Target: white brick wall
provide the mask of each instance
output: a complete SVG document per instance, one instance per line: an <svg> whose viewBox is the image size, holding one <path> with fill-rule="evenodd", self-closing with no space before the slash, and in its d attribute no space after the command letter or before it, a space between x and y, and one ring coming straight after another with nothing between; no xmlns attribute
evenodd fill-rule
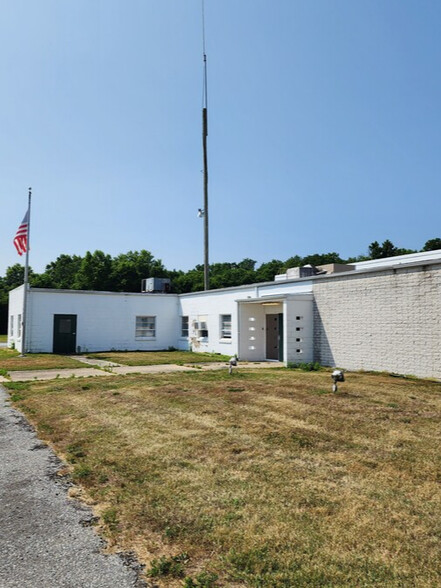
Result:
<svg viewBox="0 0 441 588"><path fill-rule="evenodd" d="M22 352L22 337L18 336L19 330L19 316L22 316L23 310L24 286L20 286L14 290L14 294L10 293L9 297L8 316L8 347L15 347L18 351ZM11 318L13 322L13 333L11 336Z"/></svg>
<svg viewBox="0 0 441 588"><path fill-rule="evenodd" d="M121 350L160 350L174 344L178 334L178 296L170 294L150 294L89 292L77 291L44 290L32 289L29 298L28 342L32 352L53 352L53 332L54 314L77 314L77 324L76 345L83 351L99 351L112 349ZM151 339L140 339L135 337L136 316L147 316L156 316L156 336Z"/></svg>
<svg viewBox="0 0 441 588"><path fill-rule="evenodd" d="M427 377L441 378L441 263L431 265L374 272L365 274L325 278L314 281L314 356L321 364L351 369L385 371Z"/></svg>

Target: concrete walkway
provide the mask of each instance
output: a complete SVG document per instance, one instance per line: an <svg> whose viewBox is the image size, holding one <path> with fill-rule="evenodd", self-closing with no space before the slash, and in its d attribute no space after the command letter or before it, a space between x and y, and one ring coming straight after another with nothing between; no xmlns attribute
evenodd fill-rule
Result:
<svg viewBox="0 0 441 588"><path fill-rule="evenodd" d="M101 370L97 367L41 370L10 371L9 374L10 381L17 382L40 380L49 380L61 378L97 377L117 375L160 373L223 370L228 370L228 366L225 362L219 363L214 363L188 364L184 365L168 364L141 366L125 366L118 364L114 366L103 366ZM235 369L267 369L284 367L284 364L280 362L239 362ZM0 381L6 382L9 380L3 377ZM93 365L97 365L96 360Z"/></svg>
<svg viewBox="0 0 441 588"><path fill-rule="evenodd" d="M68 485L57 476L61 463L50 449L39 441L34 432L20 413L9 406L4 389L0 387L0 588L140 588L147 585L138 579L139 567L133 557L102 554L104 544L91 527L92 511L85 505L67 497Z"/></svg>

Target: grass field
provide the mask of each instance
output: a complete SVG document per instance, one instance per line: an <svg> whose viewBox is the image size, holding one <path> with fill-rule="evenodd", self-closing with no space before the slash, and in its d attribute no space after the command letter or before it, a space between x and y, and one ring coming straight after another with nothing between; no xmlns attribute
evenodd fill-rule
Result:
<svg viewBox="0 0 441 588"><path fill-rule="evenodd" d="M101 517L101 530L113 546L135 551L158 586L344 587L430 587L441 586L441 385L432 382L394 378L386 375L349 374L338 394L332 394L329 372L306 373L282 369L265 371L205 372L7 384L14 401L37 427L39 432L69 463L73 477Z"/></svg>
<svg viewBox="0 0 441 588"><path fill-rule="evenodd" d="M8 338L7 334L0 334L0 343L6 343Z"/></svg>
<svg viewBox="0 0 441 588"><path fill-rule="evenodd" d="M0 369L5 371L30 370L48 369L86 367L82 363L66 356L50 354L30 354L20 358L18 351L4 348L0 348Z"/></svg>
<svg viewBox="0 0 441 588"><path fill-rule="evenodd" d="M169 364L206 363L228 361L230 356L211 353L198 353L187 351L179 351L153 351L144 352L140 351L134 352L108 352L85 354L90 358L110 361L124 365L135 366Z"/></svg>

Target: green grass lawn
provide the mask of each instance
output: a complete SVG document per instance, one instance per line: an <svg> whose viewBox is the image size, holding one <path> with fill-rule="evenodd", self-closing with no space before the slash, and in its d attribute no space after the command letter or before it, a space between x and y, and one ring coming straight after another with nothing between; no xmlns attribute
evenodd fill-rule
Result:
<svg viewBox="0 0 441 588"><path fill-rule="evenodd" d="M337 395L331 393L330 373L281 370L238 370L230 377L226 371L147 375L8 384L14 402L36 426L40 437L46 440L67 460L71 474L101 518L99 528L113 547L136 552L156 585L163 587L194 586L307 587L433 587L441 585L441 386L433 382L395 378L382 374L348 374Z"/></svg>
<svg viewBox="0 0 441 588"><path fill-rule="evenodd" d="M6 343L7 341L7 334L1 335L0 333L0 343Z"/></svg>
<svg viewBox="0 0 441 588"><path fill-rule="evenodd" d="M65 356L50 354L28 354L24 357L20 357L19 352L11 349L0 348L0 370L7 371L35 370L56 369L86 367L83 363Z"/></svg>
<svg viewBox="0 0 441 588"><path fill-rule="evenodd" d="M89 358L100 359L110 361L124 365L133 366L168 364L202 363L209 362L224 362L229 360L230 356L211 353L196 353L188 351L150 351L146 352L140 351L135 352L108 352L85 354Z"/></svg>

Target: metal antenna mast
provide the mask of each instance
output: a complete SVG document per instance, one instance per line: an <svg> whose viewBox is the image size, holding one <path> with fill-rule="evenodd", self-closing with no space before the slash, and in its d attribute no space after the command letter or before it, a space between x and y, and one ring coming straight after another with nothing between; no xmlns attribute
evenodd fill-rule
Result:
<svg viewBox="0 0 441 588"><path fill-rule="evenodd" d="M207 59L205 47L205 21L204 0L202 0L202 30L203 52L203 89L202 112L202 132L203 154L203 179L204 193L203 208L204 230L204 289L209 290L209 239L208 206L208 170L207 147L207 138L208 134L207 121L207 109L208 105L207 86Z"/></svg>

